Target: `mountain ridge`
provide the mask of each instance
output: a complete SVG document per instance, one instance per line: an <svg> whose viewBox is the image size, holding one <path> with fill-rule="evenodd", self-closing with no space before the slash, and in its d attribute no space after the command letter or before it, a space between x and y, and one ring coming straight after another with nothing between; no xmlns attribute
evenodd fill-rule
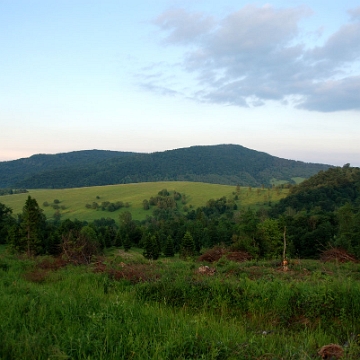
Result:
<svg viewBox="0 0 360 360"><path fill-rule="evenodd" d="M269 185L272 178L289 182L295 177L308 178L321 170L325 170L333 166L326 164L317 164L285 159L273 156L267 153L249 149L240 145L230 144L218 145L196 145L189 147L150 153L120 152L105 150L85 150L51 155L41 154L34 155L28 158L4 162L0 162L0 187L27 188L59 188L93 186L125 183L169 180L186 181L197 181L222 184L252 186Z"/></svg>

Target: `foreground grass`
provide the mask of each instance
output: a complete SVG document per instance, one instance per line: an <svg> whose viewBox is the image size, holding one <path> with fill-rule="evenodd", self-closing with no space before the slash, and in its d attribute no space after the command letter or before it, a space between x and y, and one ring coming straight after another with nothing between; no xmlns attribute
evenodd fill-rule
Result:
<svg viewBox="0 0 360 360"><path fill-rule="evenodd" d="M317 352L322 345L333 343L344 345L346 359L359 359L360 349L358 344L360 305L359 264L335 265L306 261L292 265L290 273L281 273L273 262L250 262L238 264L221 260L217 265L217 272L212 278L196 273L199 263L162 259L155 263L146 261L136 252L123 253L114 250L111 256L102 260L103 272L94 273L97 263L86 267L67 267L56 270L42 270L36 265L40 260L18 259L3 253L0 258L0 359L269 359L319 359ZM130 267L135 277L116 280L116 275ZM148 273L156 276L145 278Z"/></svg>
<svg viewBox="0 0 360 360"><path fill-rule="evenodd" d="M121 211L130 211L134 219L139 220L145 219L152 212L144 210L142 204L143 200L157 195L159 191L166 188L169 191L177 191L186 195L187 203L188 207L196 209L197 207L204 206L209 199L217 199L225 196L229 199L233 198L236 190L235 186L190 182L156 182L128 184L66 189L47 189L29 190L29 192L24 194L8 195L0 197L0 202L11 208L14 214L21 213L26 200L29 195L37 200L39 206L43 208L45 216L49 219L53 217L55 210L50 206L44 207L42 203L47 202L51 205L55 199L59 200L60 211L63 220L68 218L72 220L76 219L89 221L103 217L108 217L117 220ZM275 203L288 194L288 189L266 189L242 187L238 195L239 199L236 204L240 207L253 207L268 206L270 202ZM131 206L114 212L100 211L85 208L85 204L100 203L106 201L115 203L118 201L128 202ZM183 205L179 204L181 211Z"/></svg>

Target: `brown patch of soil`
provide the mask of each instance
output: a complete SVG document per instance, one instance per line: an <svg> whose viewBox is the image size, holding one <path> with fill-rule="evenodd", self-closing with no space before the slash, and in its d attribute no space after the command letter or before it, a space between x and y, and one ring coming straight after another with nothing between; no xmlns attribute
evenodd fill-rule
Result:
<svg viewBox="0 0 360 360"><path fill-rule="evenodd" d="M219 246L215 246L207 251L197 259L200 262L204 261L212 263L213 262L218 261L221 257L225 256L228 260L236 262L242 262L253 259L252 258L252 256L248 253L244 251L230 251L227 249Z"/></svg>
<svg viewBox="0 0 360 360"><path fill-rule="evenodd" d="M124 279L128 280L132 283L135 284L135 283L151 281L158 279L161 276L155 272L155 268L150 265L138 264L134 264L130 265L122 263L120 264L120 268L110 268L102 263L97 263L96 262L94 272L106 273L112 279L116 280L120 280Z"/></svg>
<svg viewBox="0 0 360 360"><path fill-rule="evenodd" d="M219 246L216 246L211 249L208 250L198 258L199 263L200 262L204 261L209 262L211 263L219 260L222 256L228 252L228 250Z"/></svg>
<svg viewBox="0 0 360 360"><path fill-rule="evenodd" d="M24 279L31 282L37 283L41 283L45 282L46 278L47 278L48 272L47 270L37 269L34 270L23 274Z"/></svg>
<svg viewBox="0 0 360 360"><path fill-rule="evenodd" d="M336 344L328 344L330 345L326 345L321 348L318 353L320 355L322 359L329 359L327 360L334 359L338 359L342 357L343 355L343 350L341 346Z"/></svg>
<svg viewBox="0 0 360 360"><path fill-rule="evenodd" d="M234 251L226 254L226 258L231 261L238 262L244 262L252 259L252 256L248 253L244 251Z"/></svg>
<svg viewBox="0 0 360 360"><path fill-rule="evenodd" d="M354 255L350 254L344 250L340 248L331 248L321 253L320 260L325 261L323 262L336 261L340 263L351 262L357 263L358 261Z"/></svg>

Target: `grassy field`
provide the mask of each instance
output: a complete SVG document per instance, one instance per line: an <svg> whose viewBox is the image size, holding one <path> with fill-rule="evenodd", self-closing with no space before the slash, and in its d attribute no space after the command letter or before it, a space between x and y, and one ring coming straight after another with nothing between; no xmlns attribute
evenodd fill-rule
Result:
<svg viewBox="0 0 360 360"><path fill-rule="evenodd" d="M42 207L47 218L51 219L56 211L50 206L43 206L44 202L48 202L51 206L55 200L59 200L60 211L62 216L62 220L68 218L72 220L76 219L89 221L103 217L118 219L120 212L127 210L131 212L134 219L138 220L145 219L151 212L143 210L142 204L143 200L155 196L163 189L170 191L176 191L186 195L187 203L188 207L196 208L200 206L205 206L208 199L217 199L225 196L229 199L234 198L234 193L237 191L235 186L190 182L150 182L144 183L114 185L95 187L63 189L49 189L29 190L29 192L24 194L8 195L0 197L0 202L12 208L14 214L21 213L26 200L29 195L37 200L38 204ZM250 207L257 208L261 206L268 206L270 200L273 203L286 196L288 189L269 189L242 187L238 195L239 199L236 203L240 207ZM105 201L109 201L114 203L118 201L131 204L129 208L123 208L114 212L102 211L90 209L86 209L86 204L92 204L94 201L100 204ZM180 210L182 210L182 206L179 202Z"/></svg>
<svg viewBox="0 0 360 360"><path fill-rule="evenodd" d="M332 343L341 345L344 352L343 359L359 359L360 307L360 264L321 263L313 260L291 261L289 271L283 273L276 262L254 261L236 263L223 258L209 266L217 270L213 276L201 275L197 269L202 265L196 259L185 261L175 258L170 259L162 258L156 262L144 260L139 249L126 252L114 248L107 251L106 257L98 259L88 266L73 266L59 267L57 262L51 258L20 259L8 254L2 248L0 255L0 359L196 359L301 360L320 359L318 352L322 346Z"/></svg>

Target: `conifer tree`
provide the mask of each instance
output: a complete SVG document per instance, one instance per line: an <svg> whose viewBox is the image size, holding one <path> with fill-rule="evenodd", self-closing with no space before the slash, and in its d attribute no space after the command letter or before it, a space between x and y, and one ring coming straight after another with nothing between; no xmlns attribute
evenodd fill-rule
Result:
<svg viewBox="0 0 360 360"><path fill-rule="evenodd" d="M175 253L174 250L174 243L172 237L169 235L167 238L165 248L164 255L167 257L173 257Z"/></svg>
<svg viewBox="0 0 360 360"><path fill-rule="evenodd" d="M145 258L149 259L156 260L159 258L160 254L160 248L159 243L156 236L155 235L149 236L151 235L147 235L144 240L144 250L143 254Z"/></svg>
<svg viewBox="0 0 360 360"><path fill-rule="evenodd" d="M119 229L116 233L115 242L115 246L120 247L122 246L122 243L121 232Z"/></svg>
<svg viewBox="0 0 360 360"><path fill-rule="evenodd" d="M152 255L152 247L150 235L151 234L145 235L145 233L142 239L142 244L144 249L143 254L143 256L147 259L151 259Z"/></svg>
<svg viewBox="0 0 360 360"><path fill-rule="evenodd" d="M10 228L14 221L14 220L11 216L12 210L1 203L0 204L0 244L2 244L6 243L7 238Z"/></svg>
<svg viewBox="0 0 360 360"><path fill-rule="evenodd" d="M36 200L29 196L25 203L22 214L20 218L20 224L19 233L17 237L14 233L11 240L11 245L14 250L18 252L25 252L28 256L32 255L36 255L44 252L44 232L46 219L43 213Z"/></svg>
<svg viewBox="0 0 360 360"><path fill-rule="evenodd" d="M195 255L195 243L192 236L189 231L187 231L184 236L182 241L180 254L182 258L183 257L186 258L186 257Z"/></svg>
<svg viewBox="0 0 360 360"><path fill-rule="evenodd" d="M130 239L128 235L127 234L123 240L123 245L124 249L126 252L130 250L132 245Z"/></svg>

